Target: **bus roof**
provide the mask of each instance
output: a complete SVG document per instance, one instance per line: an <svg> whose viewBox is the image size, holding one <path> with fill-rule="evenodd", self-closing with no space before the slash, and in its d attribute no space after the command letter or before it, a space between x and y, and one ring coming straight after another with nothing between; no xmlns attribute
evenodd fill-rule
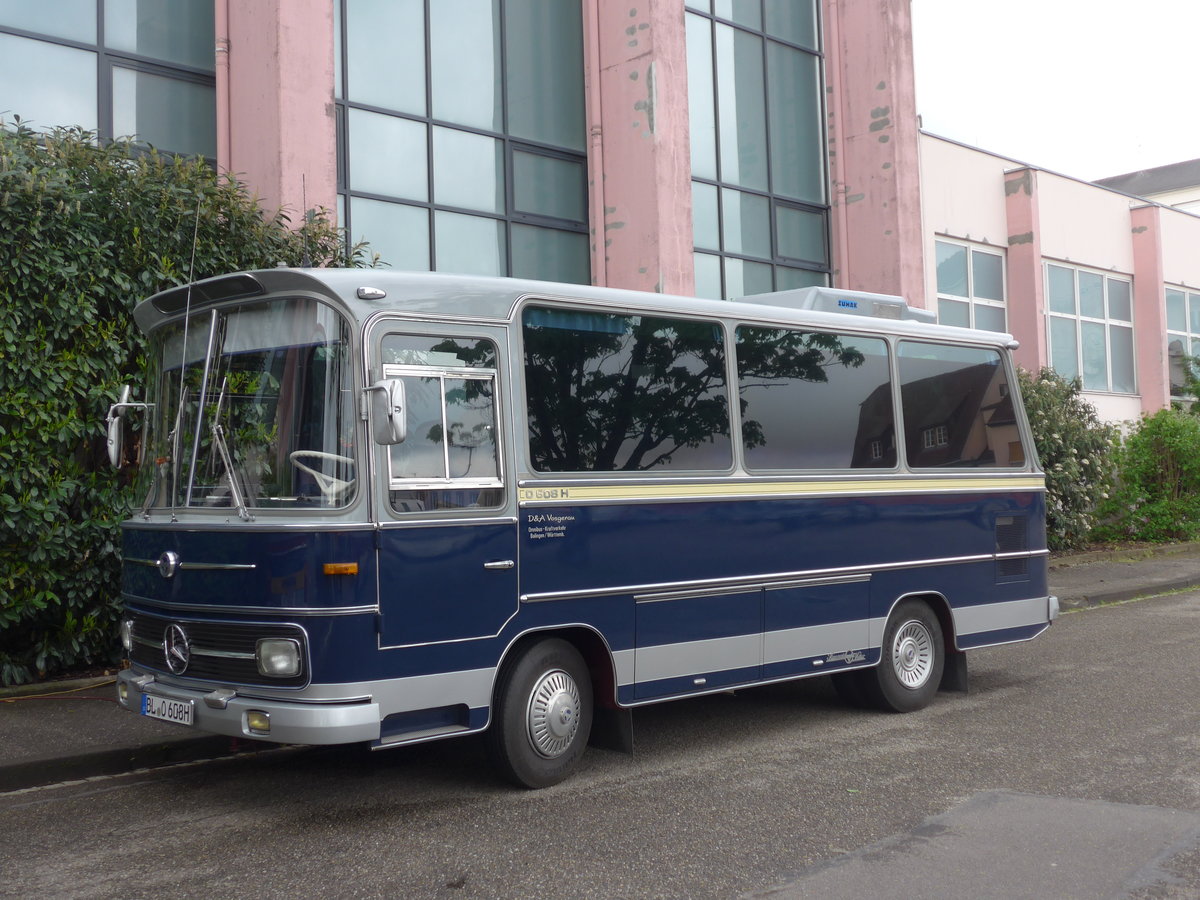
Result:
<svg viewBox="0 0 1200 900"><path fill-rule="evenodd" d="M501 322L510 321L519 302L527 298L594 304L632 312L678 313L818 327L884 331L1017 347L1011 335L938 325L932 312L909 306L900 296L818 287L754 295L732 301L710 300L629 290L511 278L353 268L275 268L222 275L162 291L139 303L133 312L138 325L146 333L190 308L193 312L217 304L290 291L321 294L340 305L361 321L379 312L392 312L417 318Z"/></svg>

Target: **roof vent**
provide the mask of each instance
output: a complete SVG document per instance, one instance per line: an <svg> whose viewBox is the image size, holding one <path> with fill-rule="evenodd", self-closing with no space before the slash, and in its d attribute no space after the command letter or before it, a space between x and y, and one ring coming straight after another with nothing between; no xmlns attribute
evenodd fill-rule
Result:
<svg viewBox="0 0 1200 900"><path fill-rule="evenodd" d="M897 320L913 320L932 324L936 322L936 316L932 311L910 307L902 297L861 291L841 290L819 286L754 295L738 298L738 302L805 310L810 310Z"/></svg>

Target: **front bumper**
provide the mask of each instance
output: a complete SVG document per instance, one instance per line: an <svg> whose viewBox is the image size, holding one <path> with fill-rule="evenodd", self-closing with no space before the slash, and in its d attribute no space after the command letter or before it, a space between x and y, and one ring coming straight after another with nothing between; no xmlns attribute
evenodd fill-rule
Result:
<svg viewBox="0 0 1200 900"><path fill-rule="evenodd" d="M142 694L193 703L194 713L192 729L233 737L289 744L338 744L377 741L380 737L380 710L378 704L369 700L344 702L302 702L241 696L232 689L209 690L186 688L157 681L154 675L130 669L119 673L117 686L118 700L123 707L136 714L142 710ZM270 727L269 734L251 730L247 717L250 712L264 712L269 715Z"/></svg>

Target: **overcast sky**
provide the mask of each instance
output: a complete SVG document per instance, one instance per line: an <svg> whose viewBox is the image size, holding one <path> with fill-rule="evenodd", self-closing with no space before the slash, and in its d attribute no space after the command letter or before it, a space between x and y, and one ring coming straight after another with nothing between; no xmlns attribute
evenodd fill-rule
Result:
<svg viewBox="0 0 1200 900"><path fill-rule="evenodd" d="M1200 0L912 0L917 104L924 130L1047 169L1089 180L1200 158Z"/></svg>

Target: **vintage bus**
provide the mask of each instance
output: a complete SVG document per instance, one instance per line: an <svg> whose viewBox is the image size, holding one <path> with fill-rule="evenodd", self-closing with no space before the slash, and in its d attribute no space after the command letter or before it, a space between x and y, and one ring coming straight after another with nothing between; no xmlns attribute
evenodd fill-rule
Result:
<svg viewBox="0 0 1200 900"><path fill-rule="evenodd" d="M1008 335L939 326L900 298L815 287L721 302L533 281L363 270L279 269L216 277L153 295L134 311L153 348L144 400L124 396L109 412L110 456L140 466L138 504L123 528L122 639L130 663L118 680L119 701L131 712L218 734L296 744L363 742L380 749L481 731L502 773L522 786L549 786L570 774L589 742L632 749L632 708L671 699L826 674L847 700L895 711L918 710L939 690L965 687L965 650L1033 639L1058 615L1047 587L1045 488L1021 404Z"/></svg>

